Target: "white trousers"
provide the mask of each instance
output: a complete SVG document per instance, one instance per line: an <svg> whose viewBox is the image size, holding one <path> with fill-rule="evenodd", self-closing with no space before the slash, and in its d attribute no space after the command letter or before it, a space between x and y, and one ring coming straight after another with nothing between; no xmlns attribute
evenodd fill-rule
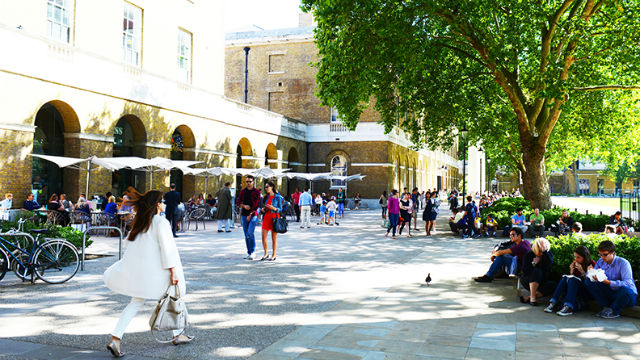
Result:
<svg viewBox="0 0 640 360"><path fill-rule="evenodd" d="M137 313L143 305L146 300L142 298L132 297L131 302L127 305L123 311L119 320L115 328L111 335L121 339L126 329ZM184 330L173 330L173 336L177 336L181 334Z"/></svg>
<svg viewBox="0 0 640 360"><path fill-rule="evenodd" d="M301 211L301 223L302 221L301 227L310 227L311 225L311 206L307 205L300 207Z"/></svg>

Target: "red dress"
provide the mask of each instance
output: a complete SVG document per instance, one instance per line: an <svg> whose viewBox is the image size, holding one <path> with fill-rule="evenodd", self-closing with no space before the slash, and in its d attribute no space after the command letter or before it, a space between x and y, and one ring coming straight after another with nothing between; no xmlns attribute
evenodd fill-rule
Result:
<svg viewBox="0 0 640 360"><path fill-rule="evenodd" d="M277 215L270 210L266 208L265 209L265 213L263 217L262 224L262 229L270 231L273 231L273 220ZM273 200L274 196L269 196L269 197L266 204L271 205Z"/></svg>

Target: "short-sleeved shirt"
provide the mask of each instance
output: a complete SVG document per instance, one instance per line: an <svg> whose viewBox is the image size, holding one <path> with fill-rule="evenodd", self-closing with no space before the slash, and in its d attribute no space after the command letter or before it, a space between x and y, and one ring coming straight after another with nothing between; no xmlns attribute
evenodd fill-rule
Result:
<svg viewBox="0 0 640 360"><path fill-rule="evenodd" d="M337 205L334 201L330 201L327 205L328 212L329 211L335 211L337 207Z"/></svg>
<svg viewBox="0 0 640 360"><path fill-rule="evenodd" d="M516 214L512 216L512 218L515 222L516 225L524 225L526 219L524 215L518 215Z"/></svg>
<svg viewBox="0 0 640 360"><path fill-rule="evenodd" d="M523 239L519 244L516 244L510 247L511 254L517 257L518 269L518 273L522 268L523 260L525 255L531 250L531 246L529 242L528 241Z"/></svg>
<svg viewBox="0 0 640 360"><path fill-rule="evenodd" d="M487 218L486 222L485 223L487 227L494 227L498 225L497 221L496 220L492 218L492 219Z"/></svg>
<svg viewBox="0 0 640 360"><path fill-rule="evenodd" d="M544 216L541 214L538 215L532 214L530 218L530 222L534 225L541 225L544 221Z"/></svg>

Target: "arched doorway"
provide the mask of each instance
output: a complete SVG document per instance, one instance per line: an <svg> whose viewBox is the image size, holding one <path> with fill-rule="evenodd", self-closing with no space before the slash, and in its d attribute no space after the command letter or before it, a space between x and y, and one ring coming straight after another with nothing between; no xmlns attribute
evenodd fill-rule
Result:
<svg viewBox="0 0 640 360"><path fill-rule="evenodd" d="M236 168L252 168L250 160L242 157L253 156L253 152L251 144L247 138L242 138L239 142L236 149ZM239 191L244 185L244 177L238 173L236 176L236 184L235 186L237 194Z"/></svg>
<svg viewBox="0 0 640 360"><path fill-rule="evenodd" d="M193 148L195 148L195 139L193 133L189 127L185 125L179 125L174 131L171 136L171 145L170 160L193 160L194 156ZM183 200L187 199L192 195L193 195L195 183L192 175L184 177L182 171L177 169L170 170L170 183L176 184L176 189L181 195Z"/></svg>
<svg viewBox="0 0 640 360"><path fill-rule="evenodd" d="M272 169L277 169L277 164L278 166L277 159L278 155L277 154L277 150L274 144L270 142L265 150L264 159L265 157L264 167L268 167ZM263 186L264 188L264 184L267 180L268 179L263 179Z"/></svg>
<svg viewBox="0 0 640 360"><path fill-rule="evenodd" d="M332 175L337 176L347 176L347 160L345 156L341 155L335 155L331 161L331 171ZM346 180L336 180L332 179L331 184L331 189L346 188Z"/></svg>
<svg viewBox="0 0 640 360"><path fill-rule="evenodd" d="M65 142L65 133L76 133L80 131L79 121L75 112L69 105L59 100L55 100L45 104L37 111L34 123L35 129L33 143L33 154L79 157L79 146L78 139L70 139ZM53 163L33 156L32 161L32 183L31 190L35 195L39 204L45 204L53 193L66 193L73 198L78 197L78 170L67 169L63 170Z"/></svg>
<svg viewBox="0 0 640 360"><path fill-rule="evenodd" d="M138 117L131 115L125 115L115 124L114 131L113 157L127 157L134 156L146 158L146 133L143 125ZM140 191L145 190L145 171L136 171L129 169L122 169L112 173L112 191L116 194L123 194L130 185Z"/></svg>

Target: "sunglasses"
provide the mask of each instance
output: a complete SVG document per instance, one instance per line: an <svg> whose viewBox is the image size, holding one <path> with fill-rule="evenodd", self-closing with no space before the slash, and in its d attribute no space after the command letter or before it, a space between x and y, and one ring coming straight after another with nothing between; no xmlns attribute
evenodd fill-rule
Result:
<svg viewBox="0 0 640 360"><path fill-rule="evenodd" d="M251 180L247 180L246 183L253 183L253 181Z"/></svg>

